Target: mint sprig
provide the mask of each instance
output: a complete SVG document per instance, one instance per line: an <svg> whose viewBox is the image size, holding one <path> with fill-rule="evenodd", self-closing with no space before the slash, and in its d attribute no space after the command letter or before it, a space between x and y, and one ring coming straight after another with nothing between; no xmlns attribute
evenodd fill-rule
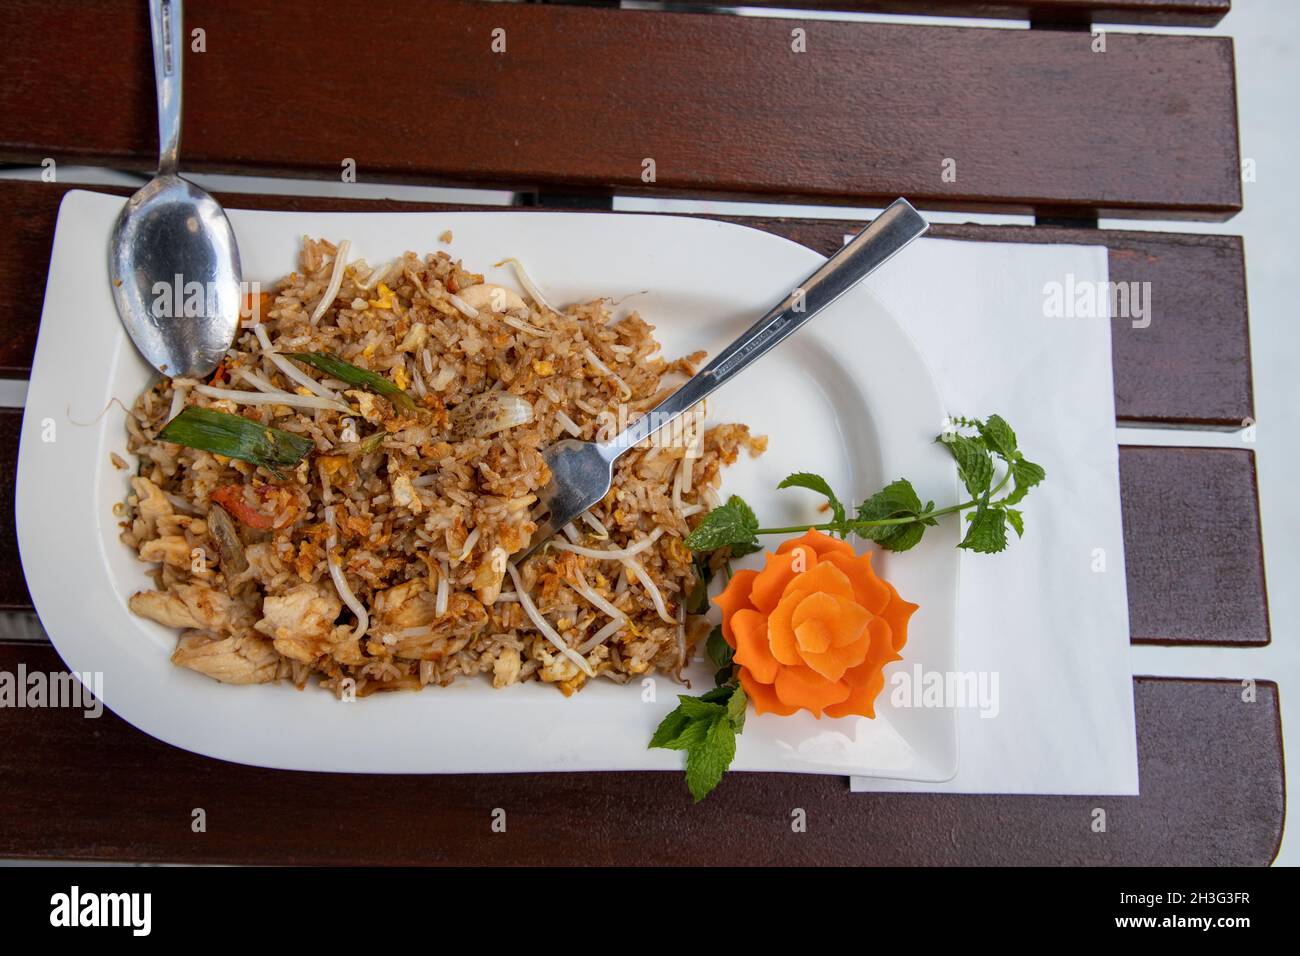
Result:
<svg viewBox="0 0 1300 956"><path fill-rule="evenodd" d="M678 696L679 705L663 719L649 743L649 747L686 751L686 783L696 803L715 788L734 759L736 748L736 735L743 731L747 702L745 692L737 683L729 682L698 697Z"/></svg>
<svg viewBox="0 0 1300 956"><path fill-rule="evenodd" d="M851 533L873 541L885 550L906 551L920 542L927 527L935 526L941 516L969 510L969 527L958 547L981 553L997 553L1008 547L1007 525L1021 537L1024 530L1023 513L1015 508L1045 477L1045 469L1024 457L1012 427L997 414L982 420L954 418L953 426L935 439L949 450L970 500L936 510L934 502L922 502L910 482L900 478L862 502L851 516L824 478L811 472L797 472L779 483L778 488L803 487L825 496L833 519L810 527L847 538ZM709 513L684 541L691 550L709 552L728 546L732 557L760 550L758 535L799 533L808 529L807 525L773 528L761 528L751 508L736 495ZM994 478L1000 466L1004 473L995 485ZM1010 481L1013 490L998 497Z"/></svg>

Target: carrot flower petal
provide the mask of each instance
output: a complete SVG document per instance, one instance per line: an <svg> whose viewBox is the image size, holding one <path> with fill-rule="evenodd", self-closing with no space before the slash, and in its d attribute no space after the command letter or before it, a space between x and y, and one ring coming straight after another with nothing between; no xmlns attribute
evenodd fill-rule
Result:
<svg viewBox="0 0 1300 956"><path fill-rule="evenodd" d="M892 639L889 627L881 617L871 618L867 628L868 640L867 653L862 658L850 665L843 678L850 686L862 686L872 674L881 670L885 664L899 658L893 650Z"/></svg>
<svg viewBox="0 0 1300 956"><path fill-rule="evenodd" d="M796 642L800 651L804 654L813 653L817 654L824 653L829 650L831 641L830 634L825 625L820 619L810 618L794 626Z"/></svg>
<svg viewBox="0 0 1300 956"><path fill-rule="evenodd" d="M871 552L860 556L833 554L825 556L824 560L833 564L845 573L852 585L855 596L859 603L874 614L881 614L891 600L890 586L876 575L873 568Z"/></svg>
<svg viewBox="0 0 1300 956"><path fill-rule="evenodd" d="M844 646L855 642L862 634L873 615L850 599L840 595L818 592L808 596L797 605L792 616L791 623L796 633L801 625L810 620L818 620L822 625L831 645ZM808 648L819 651L826 648Z"/></svg>
<svg viewBox="0 0 1300 956"><path fill-rule="evenodd" d="M748 669L756 679L770 685L775 679L779 664L769 649L767 621L760 612L750 609L740 609L733 617L733 632L736 637L736 650L733 660Z"/></svg>
<svg viewBox="0 0 1300 956"><path fill-rule="evenodd" d="M913 613L918 610L919 605L908 602L902 599L891 584L885 583L891 595L890 603L880 614L890 626L893 638L893 646L895 651L901 650L906 643L908 631L908 623Z"/></svg>
<svg viewBox="0 0 1300 956"><path fill-rule="evenodd" d="M783 542L777 549L777 553L784 553L796 547L804 546L809 547L820 557L834 553L838 553L850 556L854 554L852 546L845 540L835 538L811 528L804 535Z"/></svg>
<svg viewBox="0 0 1300 956"><path fill-rule="evenodd" d="M749 598L750 587L759 572L747 569L736 571L725 589L713 601L723 611L722 630L724 639L734 649L736 644L731 625L731 617L737 611L744 608L752 608Z"/></svg>
<svg viewBox="0 0 1300 956"><path fill-rule="evenodd" d="M860 685L851 688L848 696L844 701L829 705L825 709L826 715L837 718L855 715L871 718L875 718L874 703L885 683L883 672L873 669L868 680Z"/></svg>
<svg viewBox="0 0 1300 956"><path fill-rule="evenodd" d="M818 559L815 551L811 548L801 548L781 553L768 555L765 567L753 581L750 591L750 601L752 606L765 613L769 613L774 609L792 580L814 567Z"/></svg>
<svg viewBox="0 0 1300 956"><path fill-rule="evenodd" d="M787 593L794 589L811 593L822 592L843 597L851 601L855 597L853 587L847 575L832 563L819 563L790 583L786 589Z"/></svg>
<svg viewBox="0 0 1300 956"><path fill-rule="evenodd" d="M799 708L783 703L777 695L775 689L772 685L759 682L748 670L742 669L739 676L740 682L748 698L754 705L755 713L759 715L771 713L781 716L789 716L797 712Z"/></svg>
<svg viewBox="0 0 1300 956"><path fill-rule="evenodd" d="M847 699L851 689L842 682L831 682L807 667L798 666L779 669L774 686L779 699L788 706L803 707L819 718L826 707Z"/></svg>
<svg viewBox="0 0 1300 956"><path fill-rule="evenodd" d="M808 593L800 590L796 590L784 596L768 618L768 641L773 656L779 663L789 666L797 665L802 663L792 622L792 618L795 610Z"/></svg>

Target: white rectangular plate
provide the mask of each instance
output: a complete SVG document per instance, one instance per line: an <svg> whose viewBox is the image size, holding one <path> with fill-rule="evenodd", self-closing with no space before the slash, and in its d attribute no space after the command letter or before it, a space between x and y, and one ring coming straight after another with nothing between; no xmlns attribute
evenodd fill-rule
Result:
<svg viewBox="0 0 1300 956"><path fill-rule="evenodd" d="M227 686L169 663L177 632L128 613L127 597L149 584L145 567L121 541L112 508L128 494L128 474L110 465L110 452L125 456L124 410L151 379L118 321L106 276L107 243L123 199L73 190L60 210L20 449L16 514L24 568L37 611L69 670L102 673L104 703L143 731L181 748L228 760L275 768L354 772L480 772L681 769L682 754L645 747L654 729L685 690L661 675L624 686L596 681L568 700L553 687L534 683L494 691L485 678L410 694L381 694L348 704L313 686L301 692L287 685ZM822 261L809 249L769 234L726 223L684 217L553 213L284 213L232 210L246 279L271 283L294 269L302 236L352 240L352 257L378 263L410 249L421 254L439 248L438 235L453 230L451 252L490 280L512 285L511 275L490 265L512 255L521 259L552 302L566 303L610 295L651 322L670 357L703 348L716 353ZM951 461L933 441L944 413L926 365L894 318L861 285L709 402L710 421L742 421L771 439L767 454L738 462L725 473L723 492L743 495L769 525L819 521L814 495L775 487L791 471L814 470L856 501L897 477L911 478L923 499L957 500ZM887 684L877 704L878 719L749 716L734 764L735 769L871 775L940 782L956 773L957 747L952 710L894 707ZM951 672L955 658L956 522L945 522L907 555L884 555L881 568L905 598L920 603L900 667ZM710 668L698 660L689 671L695 694L711 686Z"/></svg>

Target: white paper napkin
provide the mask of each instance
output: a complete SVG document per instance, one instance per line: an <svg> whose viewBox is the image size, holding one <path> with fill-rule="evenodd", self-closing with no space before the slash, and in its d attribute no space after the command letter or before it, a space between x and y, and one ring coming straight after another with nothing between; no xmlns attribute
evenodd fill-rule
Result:
<svg viewBox="0 0 1300 956"><path fill-rule="evenodd" d="M1137 794L1138 775L1114 410L1106 248L1099 246L1040 245L924 239L913 245L870 280L872 291L895 313L930 364L949 414L980 418L997 411L1013 425L1026 456L1044 466L1048 478L1024 501L1025 536L999 555L962 553L958 611L958 670L984 674L990 691L996 674L996 708L967 707L958 711L959 774L944 784L853 777L852 790L983 793ZM1074 315L1069 303L1090 288L1097 302L1093 317ZM1058 283L1066 302L1051 302L1052 283Z"/></svg>

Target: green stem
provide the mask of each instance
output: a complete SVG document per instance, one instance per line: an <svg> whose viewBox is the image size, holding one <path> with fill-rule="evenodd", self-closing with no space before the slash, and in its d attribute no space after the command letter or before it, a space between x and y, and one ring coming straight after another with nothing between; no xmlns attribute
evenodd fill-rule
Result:
<svg viewBox="0 0 1300 956"><path fill-rule="evenodd" d="M1006 472L996 486L994 486L984 499L973 499L917 516L908 516L897 518L870 520L855 520L848 522L849 529L911 524L926 518L934 518L961 511L979 504L981 500L990 499L1004 487L1013 473L1009 466ZM760 535L767 534L793 534L812 529L822 531L840 531L840 526L833 522L819 524L794 526L779 528L760 528L755 533Z"/></svg>

